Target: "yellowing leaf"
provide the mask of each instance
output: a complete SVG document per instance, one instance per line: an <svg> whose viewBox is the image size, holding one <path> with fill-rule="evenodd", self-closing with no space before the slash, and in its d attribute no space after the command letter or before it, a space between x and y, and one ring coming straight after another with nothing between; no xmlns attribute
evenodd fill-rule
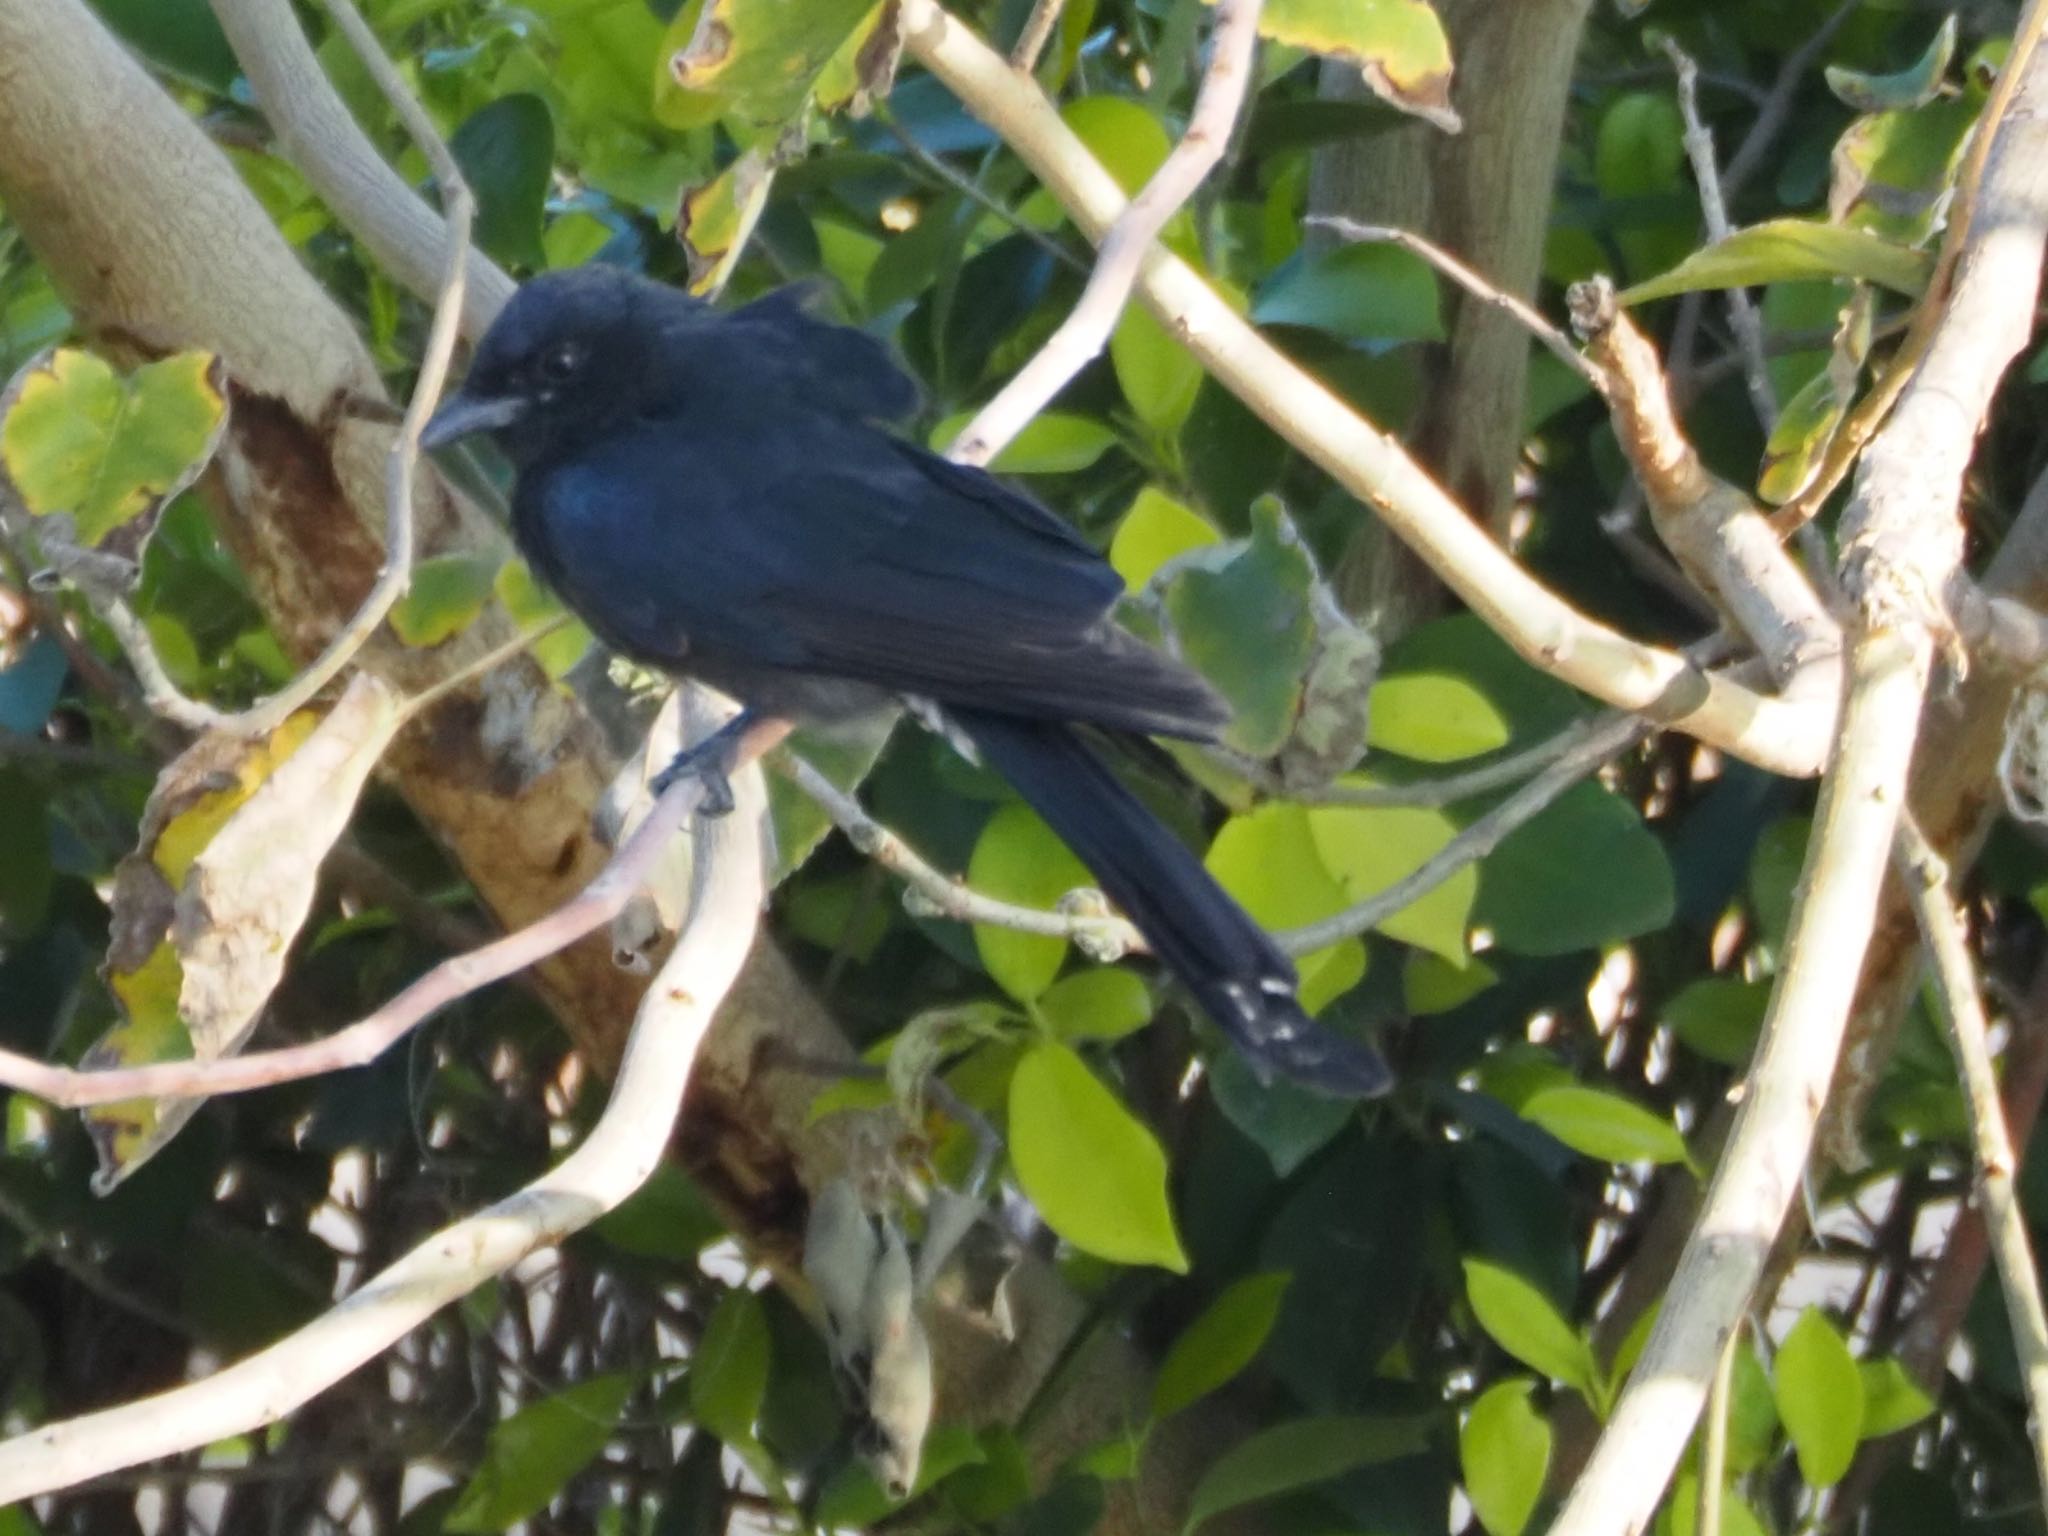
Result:
<svg viewBox="0 0 2048 1536"><path fill-rule="evenodd" d="M313 710L303 710L293 715L268 736L254 743L224 770L213 770L206 775L209 785L229 775L229 782L205 789L168 820L153 842L152 861L173 887L182 884L194 861L231 817L272 773L295 753L312 732L321 717Z"/></svg>
<svg viewBox="0 0 2048 1536"><path fill-rule="evenodd" d="M1369 87L1386 102L1455 133L1462 124L1449 99L1453 65L1448 39L1440 20L1426 0L1266 0L1258 28L1263 36L1359 66Z"/></svg>
<svg viewBox="0 0 2048 1536"><path fill-rule="evenodd" d="M801 6L782 0L707 0L701 8L689 7L678 13L665 39L671 50L666 67L673 86L658 89L654 110L673 127L695 126L729 115L756 124L777 125L795 120L841 48L875 9L874 0L810 0ZM843 81L833 88L844 99Z"/></svg>
<svg viewBox="0 0 2048 1536"><path fill-rule="evenodd" d="M710 181L685 190L679 205L675 230L690 268L689 291L698 295L716 294L738 260L766 203L775 172L766 155L758 149L749 149Z"/></svg>
<svg viewBox="0 0 2048 1536"><path fill-rule="evenodd" d="M1024 1054L1012 1076L1009 1098L1010 1151L1020 1183L1052 1230L1081 1250L1121 1264L1152 1264L1184 1274L1189 1265L1174 1225L1168 1197L1166 1158L1153 1134L1124 1107L1067 1046L1047 1040Z"/></svg>
<svg viewBox="0 0 2048 1536"><path fill-rule="evenodd" d="M98 548L117 530L139 520L144 525L124 538L119 552L135 559L156 511L200 470L211 455L227 413L216 359L203 352L182 352L145 365L124 379L93 353L63 348L22 381L17 399L0 428L0 458L31 513L69 515L81 543Z"/></svg>

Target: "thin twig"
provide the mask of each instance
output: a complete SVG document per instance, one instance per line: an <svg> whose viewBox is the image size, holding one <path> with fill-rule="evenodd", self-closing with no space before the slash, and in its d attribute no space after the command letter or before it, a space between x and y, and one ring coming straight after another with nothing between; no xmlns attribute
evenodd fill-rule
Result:
<svg viewBox="0 0 2048 1536"><path fill-rule="evenodd" d="M900 877L925 904L929 915L1074 941L1093 957L1108 959L1147 948L1144 939L1126 919L1105 913L1047 911L1014 905L975 891L929 864L897 834L868 815L855 798L802 758L785 752L776 766L823 809L860 852Z"/></svg>
<svg viewBox="0 0 2048 1536"><path fill-rule="evenodd" d="M439 963L371 1014L332 1034L304 1044L231 1057L94 1070L54 1066L11 1051L0 1051L0 1083L66 1108L141 1098L188 1097L243 1092L369 1063L439 1008L549 956L611 920L644 885L675 833L702 800L703 783L691 777L676 784L655 803L639 826L581 893L532 923L478 949ZM742 744L739 762L752 762L780 739L765 729Z"/></svg>
<svg viewBox="0 0 2048 1536"><path fill-rule="evenodd" d="M1085 272L1088 264L1049 233L1026 221L1020 214L919 142L886 105L878 105L875 115L887 132L901 145L914 164L927 175L1002 221L1005 225L1045 251L1069 270Z"/></svg>
<svg viewBox="0 0 2048 1536"><path fill-rule="evenodd" d="M1356 784L1340 781L1310 786L1291 785L1264 762L1221 747L1210 747L1205 756L1264 795L1306 805L1330 806L1442 808L1522 782L1578 745L1598 726L1597 716L1575 720L1552 736L1532 746L1477 767L1446 775L1399 784Z"/></svg>
<svg viewBox="0 0 2048 1536"><path fill-rule="evenodd" d="M1157 236L1224 155L1250 82L1262 0L1218 0L1209 58L1185 134L1102 240L1094 272L1073 311L1032 359L983 407L949 447L949 456L962 463L988 464L1108 342Z"/></svg>
<svg viewBox="0 0 2048 1536"><path fill-rule="evenodd" d="M1833 658L1814 668L1819 685L1779 699L1728 673L1703 672L1673 651L1637 642L1571 606L1525 569L1390 438L1259 335L1204 278L1170 252L1157 251L1139 267L1138 292L1150 310L1215 378L1361 503L1369 506L1477 613L1531 663L1616 707L1643 712L1770 771L1805 776L1819 771L1833 736L1840 665ZM1129 204L1117 182L1064 122L1044 93L934 0L901 0L907 51L1003 137L1092 239L1106 234Z"/></svg>
<svg viewBox="0 0 2048 1536"><path fill-rule="evenodd" d="M1706 1405L1703 1442L1700 1454L1697 1517L1694 1529L1701 1536L1720 1536L1722 1497L1725 1475L1733 1361L1742 1336L1739 1328L1730 1333L1716 1366Z"/></svg>
<svg viewBox="0 0 2048 1536"><path fill-rule="evenodd" d="M1057 24L1064 7L1064 0L1034 0L1033 8L1012 51L1010 64L1025 75L1033 73L1044 48Z"/></svg>
<svg viewBox="0 0 2048 1536"><path fill-rule="evenodd" d="M1710 242L1718 242L1730 235L1731 227L1718 170L1712 135L1701 115L1698 102L1698 65L1669 35L1662 44L1676 71L1679 101L1684 127L1683 143L1694 170L1701 206ZM1761 318L1746 289L1730 288L1726 294L1727 309L1743 363L1744 378L1756 415L1767 435L1775 428L1779 413L1778 403L1768 374Z"/></svg>
<svg viewBox="0 0 2048 1536"><path fill-rule="evenodd" d="M452 154L430 118L392 64L351 0L325 0L332 18L429 163L436 179L447 236L442 277L416 382L387 462L384 556L377 580L357 611L317 658L286 687L227 724L240 734L264 735L309 701L346 666L405 593L410 583L414 544L413 484L419 456L419 435L440 399L460 330L475 200Z"/></svg>
<svg viewBox="0 0 2048 1536"><path fill-rule="evenodd" d="M758 774L735 775L736 813L696 825L691 912L675 947L641 1004L605 1110L585 1141L557 1167L508 1198L432 1236L333 1308L285 1339L200 1381L102 1411L43 1425L0 1444L0 1505L11 1505L106 1472L177 1453L273 1423L394 1343L451 1301L591 1222L628 1196L663 1159L705 1032L745 958L766 888L761 825L766 805ZM677 807L695 799L680 785L652 812L643 827L673 832Z"/></svg>
<svg viewBox="0 0 2048 1536"><path fill-rule="evenodd" d="M1846 476L1867 444L1875 437L1917 371L1945 315L1961 252L1971 239L1977 201L1994 143L2048 21L2048 6L2029 0L2016 26L2011 47L1991 95L1974 128L1969 153L1956 181L1950 220L1934 270L1905 337L1887 367L1830 439L1818 468L1804 491L1778 509L1771 522L1782 535L1809 522Z"/></svg>
<svg viewBox="0 0 2048 1536"><path fill-rule="evenodd" d="M1474 297L1505 312L1597 392L1605 394L1609 385L1605 375L1570 339L1529 303L1502 289L1448 251L1411 231L1391 226L1367 224L1342 216L1313 214L1306 223L1325 228L1351 242L1391 243L1422 259Z"/></svg>
<svg viewBox="0 0 2048 1536"><path fill-rule="evenodd" d="M1466 827L1408 876L1368 898L1325 919L1277 934L1277 940L1284 951L1298 956L1366 932L1408 906L1460 870L1489 854L1512 832L1535 816L1573 785L1648 734L1651 723L1631 714L1614 711L1592 726L1582 739L1558 754L1551 764L1501 803Z"/></svg>
<svg viewBox="0 0 2048 1536"><path fill-rule="evenodd" d="M1785 57L1773 82L1757 109L1749 129L1720 177L1724 198L1732 200L1764 161L1788 121L1798 92L1808 79L1815 58L1864 0L1843 0L1805 41Z"/></svg>
<svg viewBox="0 0 2048 1536"><path fill-rule="evenodd" d="M2026 1380L2030 1436L2042 1492L2048 1496L2048 1319L2015 1182L2017 1158L2004 1115L1988 1042L1989 1029L1968 940L1949 885L1949 869L1909 814L1900 817L1895 851L1932 965L1933 979L1946 1017L1969 1112L1978 1178L1978 1198L1992 1239L2015 1347Z"/></svg>

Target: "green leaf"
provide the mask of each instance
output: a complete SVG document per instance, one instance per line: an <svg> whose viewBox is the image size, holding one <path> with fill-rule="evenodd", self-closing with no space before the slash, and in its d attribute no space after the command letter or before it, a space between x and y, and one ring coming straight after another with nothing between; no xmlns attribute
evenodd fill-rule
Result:
<svg viewBox="0 0 2048 1536"><path fill-rule="evenodd" d="M1512 1270L1484 1259L1468 1256L1463 1262L1469 1300L1478 1321L1490 1337L1508 1353L1546 1377L1565 1383L1598 1408L1601 1389L1599 1372L1588 1341L1570 1325L1540 1290Z"/></svg>
<svg viewBox="0 0 2048 1536"><path fill-rule="evenodd" d="M50 826L46 797L41 787L26 773L11 766L0 766L0 802L7 810L0 818L0 935L30 935L43 925L53 885Z"/></svg>
<svg viewBox="0 0 2048 1536"><path fill-rule="evenodd" d="M1187 551L1219 543L1220 534L1205 518L1159 489L1149 485L1140 490L1112 538L1108 559L1131 591L1141 590L1164 564Z"/></svg>
<svg viewBox="0 0 2048 1536"><path fill-rule="evenodd" d="M1419 258L1392 245L1357 243L1316 255L1300 254L1286 262L1256 294L1250 315L1256 324L1313 328L1346 340L1388 342L1445 338L1436 274Z"/></svg>
<svg viewBox="0 0 2048 1536"><path fill-rule="evenodd" d="M1347 905L1344 889L1323 862L1306 808L1276 800L1229 819L1218 832L1204 861L1208 870L1254 919L1270 930L1286 930L1328 917ZM1304 1005L1312 1011L1354 986L1363 976L1367 958L1361 941L1348 939L1296 959Z"/></svg>
<svg viewBox="0 0 2048 1536"><path fill-rule="evenodd" d="M662 1162L630 1197L591 1225L589 1231L622 1252L679 1265L694 1265L701 1250L724 1234L724 1224L699 1186L677 1162Z"/></svg>
<svg viewBox="0 0 2048 1536"><path fill-rule="evenodd" d="M1688 1469L1675 1478L1665 1504L1667 1518L1659 1521L1658 1536L1693 1536L1697 1528L1700 1488L1697 1473ZM1770 1536L1769 1531L1735 1489L1729 1486L1722 1492L1719 1536Z"/></svg>
<svg viewBox="0 0 2048 1536"><path fill-rule="evenodd" d="M826 1481L813 1514L817 1530L866 1530L878 1524L900 1505L882 1489L865 1462L850 1458ZM965 1467L983 1464L989 1457L972 1429L964 1424L939 1424L932 1429L925 1442L914 1486L903 1504L914 1502L937 1483Z"/></svg>
<svg viewBox="0 0 2048 1536"><path fill-rule="evenodd" d="M1474 1403L1460 1432L1459 1444L1462 1479L1477 1516L1490 1536L1521 1536L1536 1508L1547 1472L1552 1442L1551 1427L1530 1401L1535 1381L1521 1377L1496 1383Z"/></svg>
<svg viewBox="0 0 2048 1536"><path fill-rule="evenodd" d="M1216 686L1234 710L1225 738L1240 751L1262 758L1285 744L1300 705L1304 676L1314 655L1315 625L1309 601L1314 571L1305 552L1284 535L1278 512L1257 509L1250 538L1195 556L1166 586L1165 607L1185 658Z"/></svg>
<svg viewBox="0 0 2048 1536"><path fill-rule="evenodd" d="M1777 1452L1779 1422L1771 1383L1753 1347L1746 1341L1737 1346L1732 1372L1729 1402L1727 1464L1730 1472L1743 1473L1766 1464Z"/></svg>
<svg viewBox="0 0 2048 1536"><path fill-rule="evenodd" d="M216 358L204 352L181 352L145 365L124 378L93 353L63 348L22 380L18 396L0 429L0 458L31 514L68 514L82 543L98 548L117 530L135 523L119 549L128 558L139 558L141 544L163 503L192 479L211 455L227 415Z"/></svg>
<svg viewBox="0 0 2048 1536"><path fill-rule="evenodd" d="M568 612L558 600L537 582L523 560L513 558L500 567L493 581L493 592L508 616L521 629L531 628ZM580 620L571 620L538 640L531 648L531 654L550 680L560 680L595 643L593 634Z"/></svg>
<svg viewBox="0 0 2048 1536"><path fill-rule="evenodd" d="M1015 801L1000 808L982 829L968 864L968 882L973 888L996 899L1035 909L1050 910L1068 892L1093 885L1094 877L1027 805ZM1064 962L1067 940L977 924L973 930L976 948L991 977L1011 997L1028 1002L1046 991Z"/></svg>
<svg viewBox="0 0 2048 1536"><path fill-rule="evenodd" d="M1468 759L1504 747L1512 737L1509 724L1487 695L1467 679L1448 673L1419 671L1381 677L1371 689L1368 740L1372 747L1422 762L1440 764Z"/></svg>
<svg viewBox="0 0 2048 1536"><path fill-rule="evenodd" d="M994 472L1021 475L1073 473L1091 466L1117 442L1113 430L1095 419L1065 412L1050 411L1039 414L999 453L989 466ZM962 411L945 418L933 428L927 441L936 452L941 450L969 424L974 413Z"/></svg>
<svg viewBox="0 0 2048 1536"><path fill-rule="evenodd" d="M770 1362L770 1333L759 1299L743 1286L727 1290L714 1307L690 1360L689 1387L692 1413L699 1424L727 1444L749 1443L767 1390Z"/></svg>
<svg viewBox="0 0 2048 1536"><path fill-rule="evenodd" d="M1813 278L1842 277L1871 282L1913 298L1922 292L1932 267L1932 256L1862 231L1786 218L1743 228L1695 253L1661 275L1627 289L1619 297L1630 306L1688 291L1752 286Z"/></svg>
<svg viewBox="0 0 2048 1536"><path fill-rule="evenodd" d="M555 157L554 119L545 101L538 95L518 91L488 103L469 116L448 143L477 200L474 234L477 243L497 261L514 265L539 266L547 262L542 243L542 219Z"/></svg>
<svg viewBox="0 0 2048 1536"><path fill-rule="evenodd" d="M1905 247L1920 247L1936 227L1952 194L1954 178L1967 140L1982 109L1971 101L1948 97L1911 110L1881 112L1858 118L1842 135L1830 160L1833 173L1828 202L1836 222Z"/></svg>
<svg viewBox="0 0 2048 1536"><path fill-rule="evenodd" d="M1052 1230L1083 1251L1121 1264L1154 1264L1181 1274L1189 1268L1169 1207L1166 1158L1150 1130L1128 1112L1067 1045L1046 1040L1025 1053L1012 1076L1009 1097L1010 1152L1021 1185Z"/></svg>
<svg viewBox="0 0 2048 1536"><path fill-rule="evenodd" d="M1259 32L1268 38L1358 67L1374 94L1391 105L1424 118L1451 132L1461 125L1449 99L1453 67L1449 40L1433 8L1423 0L1270 0L1260 13Z"/></svg>
<svg viewBox="0 0 2048 1536"><path fill-rule="evenodd" d="M1257 1144L1278 1176L1286 1178L1298 1169L1307 1159L1332 1141L1355 1117L1356 1103L1316 1092L1283 1079L1262 1084L1239 1052L1228 1051L1209 1063L1209 1085L1218 1107L1234 1127Z"/></svg>
<svg viewBox="0 0 2048 1536"><path fill-rule="evenodd" d="M1774 1361L1773 1382L1778 1414L1792 1440L1802 1474L1808 1484L1817 1489L1832 1486L1848 1471L1861 1435L1865 1409L1864 1386L1857 1364L1838 1330L1817 1307L1808 1306L1786 1336Z"/></svg>
<svg viewBox="0 0 2048 1536"><path fill-rule="evenodd" d="M1761 834L1752 853L1747 883L1749 896L1762 935L1773 948L1782 946L1788 933L1792 907L1799 883L1811 829L1810 820L1801 816L1789 816L1776 821Z"/></svg>
<svg viewBox="0 0 2048 1536"><path fill-rule="evenodd" d="M596 1377L521 1409L489 1431L481 1462L446 1518L443 1529L452 1533L498 1532L540 1513L570 1479L603 1451L634 1384L627 1374Z"/></svg>
<svg viewBox="0 0 2048 1536"><path fill-rule="evenodd" d="M1332 1415L1302 1419L1261 1431L1224 1454L1196 1483L1184 1531L1191 1532L1213 1517L1248 1504L1323 1482L1360 1467L1420 1453L1428 1445L1429 1425L1423 1418L1403 1419Z"/></svg>
<svg viewBox="0 0 2048 1536"><path fill-rule="evenodd" d="M1661 843L1644 825L1637 807L1592 782L1575 786L1529 822L1515 831L1484 861L1475 921L1492 930L1499 947L1521 955L1556 955L1607 946L1667 926L1676 907L1672 867Z"/></svg>
<svg viewBox="0 0 2048 1536"><path fill-rule="evenodd" d="M1351 904L1371 897L1412 874L1453 840L1459 828L1443 811L1417 807L1383 806L1355 807L1312 807L1306 814L1317 851ZM1479 883L1478 868L1469 864L1375 925L1385 935L1434 953L1456 965L1467 959L1466 930Z"/></svg>
<svg viewBox="0 0 2048 1536"><path fill-rule="evenodd" d="M1938 93L1954 54L1957 37L1957 17L1953 13L1946 17L1921 58L1900 73L1874 74L1834 65L1826 66L1823 75L1830 90L1845 104L1861 113L1918 107L1932 101Z"/></svg>
<svg viewBox="0 0 2048 1536"><path fill-rule="evenodd" d="M1109 346L1112 365L1121 390L1140 421L1159 438L1172 438L1185 422L1205 376L1203 366L1142 304L1128 304L1112 335Z"/></svg>
<svg viewBox="0 0 2048 1536"><path fill-rule="evenodd" d="M481 612L492 593L497 572L490 560L470 555L446 555L423 560L414 566L407 592L392 609L388 619L393 632L409 647L423 648L439 645L467 628Z"/></svg>
<svg viewBox="0 0 2048 1536"><path fill-rule="evenodd" d="M1180 1335L1163 1361L1154 1385L1152 1403L1154 1416L1163 1419L1187 1407L1233 1380L1257 1355L1275 1325L1290 1276L1283 1272L1245 1276L1223 1291Z"/></svg>
<svg viewBox="0 0 2048 1536"><path fill-rule="evenodd" d="M1155 1012L1153 998L1144 980L1134 972L1110 965L1079 971L1057 981L1036 1000L1039 1019L1052 1034L1061 1039L1115 1041L1148 1024Z"/></svg>
<svg viewBox="0 0 2048 1536"><path fill-rule="evenodd" d="M778 125L795 120L836 54L874 10L874 0L811 0L796 6L784 0L708 0L706 7L687 6L677 13L663 42L668 50L667 80L657 85L654 109L666 125L681 128L696 126L730 115L755 124Z"/></svg>
<svg viewBox="0 0 2048 1536"><path fill-rule="evenodd" d="M1469 958L1460 966L1426 950L1416 950L1406 957L1403 972L1403 1003L1408 1014L1423 1016L1450 1012L1497 983L1498 974L1481 959Z"/></svg>
<svg viewBox="0 0 2048 1536"><path fill-rule="evenodd" d="M1173 141L1157 116L1139 101L1127 96L1105 93L1077 97L1063 105L1060 114L1066 125L1101 163L1127 195L1137 194L1166 160Z"/></svg>
<svg viewBox="0 0 2048 1536"><path fill-rule="evenodd" d="M1614 206L1615 241L1622 253L1624 270L1633 277L1665 269L1692 248L1696 220L1689 199L1683 216L1658 213L1658 208L1675 206L1684 183L1683 121L1673 100L1667 91L1636 91L1615 96L1600 116L1594 147L1594 178L1600 194Z"/></svg>
<svg viewBox="0 0 2048 1536"><path fill-rule="evenodd" d="M1689 1155L1681 1135L1672 1122L1609 1090L1577 1085L1543 1088L1522 1104L1519 1113L1576 1151L1600 1161L1624 1164L1645 1161L1657 1164L1689 1162Z"/></svg>
<svg viewBox="0 0 2048 1536"><path fill-rule="evenodd" d="M1848 409L1827 369L1815 375L1788 401L1767 443L1757 482L1758 497L1777 506L1793 498L1810 482Z"/></svg>
<svg viewBox="0 0 2048 1536"><path fill-rule="evenodd" d="M1751 1058L1769 999L1769 986L1761 982L1746 982L1730 977L1706 976L1689 983L1664 1006L1663 1021L1683 1044L1702 1057L1730 1066L1744 1065Z"/></svg>
<svg viewBox="0 0 2048 1536"><path fill-rule="evenodd" d="M1895 1357L1887 1357L1858 1363L1862 1383L1865 1407L1861 1428L1862 1439L1872 1439L1896 1433L1924 1421L1934 1410L1934 1401L1920 1384Z"/></svg>

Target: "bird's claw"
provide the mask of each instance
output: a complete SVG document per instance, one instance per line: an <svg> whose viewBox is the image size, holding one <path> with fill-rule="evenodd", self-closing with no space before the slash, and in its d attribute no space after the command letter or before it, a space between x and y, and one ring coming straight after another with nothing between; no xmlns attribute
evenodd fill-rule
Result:
<svg viewBox="0 0 2048 1536"><path fill-rule="evenodd" d="M730 744L714 738L699 745L679 752L669 765L650 780L650 788L656 799L687 779L695 779L701 787L701 796L697 809L699 815L713 818L728 815L736 806L730 779L731 755Z"/></svg>

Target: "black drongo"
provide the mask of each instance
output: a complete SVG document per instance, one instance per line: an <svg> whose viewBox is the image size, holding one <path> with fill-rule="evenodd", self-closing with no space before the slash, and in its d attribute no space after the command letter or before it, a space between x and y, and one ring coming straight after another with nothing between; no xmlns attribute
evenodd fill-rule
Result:
<svg viewBox="0 0 2048 1536"><path fill-rule="evenodd" d="M1313 1025L1296 998L1296 971L1276 946L1123 784L1082 731L1213 739L1227 718L1223 702L1197 674L1118 627L1110 615L1123 583L1106 562L1059 517L987 473L950 463L886 429L916 408L918 391L875 337L813 318L789 291L723 313L676 290L610 267L595 266L540 277L522 287L480 343L465 383L427 427L428 446L488 430L515 465L514 536L533 568L608 645L645 664L705 681L737 699L750 719L832 720L899 696L931 704L1070 846L1160 957L1258 1070L1346 1096L1382 1092L1389 1074L1373 1049ZM716 746L688 764L715 786L722 766Z"/></svg>

